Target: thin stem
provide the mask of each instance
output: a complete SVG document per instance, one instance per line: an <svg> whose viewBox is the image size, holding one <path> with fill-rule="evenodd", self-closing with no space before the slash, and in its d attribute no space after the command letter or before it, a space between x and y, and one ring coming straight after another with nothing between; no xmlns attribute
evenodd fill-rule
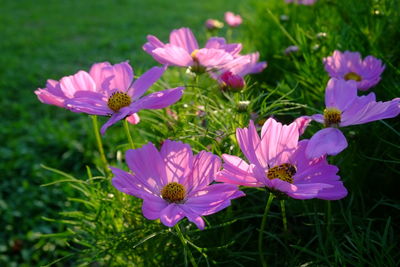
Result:
<svg viewBox="0 0 400 267"><path fill-rule="evenodd" d="M327 201L327 205L326 222L326 229L328 234L330 233L331 223L332 218L332 214L331 201Z"/></svg>
<svg viewBox="0 0 400 267"><path fill-rule="evenodd" d="M269 212L272 201L274 197L273 193L270 193L269 196L265 209L260 229L258 243L259 254L261 261L263 267L267 267L267 264L263 256L263 245L262 247L263 241L263 234L266 222L266 219Z"/></svg>
<svg viewBox="0 0 400 267"><path fill-rule="evenodd" d="M109 165L104 152L103 145L99 131L99 129L97 117L98 116L95 115L91 116L92 120L93 128L97 144L100 155L101 160L103 164L103 167L107 175L111 174L110 170L108 166Z"/></svg>
<svg viewBox="0 0 400 267"><path fill-rule="evenodd" d="M287 227L287 220L286 213L285 204L285 200L280 200L281 210L282 215L282 219L284 231L285 235L286 234L288 230Z"/></svg>
<svg viewBox="0 0 400 267"><path fill-rule="evenodd" d="M124 124L124 128L126 133L126 135L128 139L130 146L131 149L135 149L134 143L129 129L129 125L127 120L125 119L123 123Z"/></svg>
<svg viewBox="0 0 400 267"><path fill-rule="evenodd" d="M174 227L178 236L182 243L184 247L184 250L188 252L187 253L189 257L191 264L195 267L197 267L198 266L188 246L187 245L187 241L184 237L178 224L177 223Z"/></svg>

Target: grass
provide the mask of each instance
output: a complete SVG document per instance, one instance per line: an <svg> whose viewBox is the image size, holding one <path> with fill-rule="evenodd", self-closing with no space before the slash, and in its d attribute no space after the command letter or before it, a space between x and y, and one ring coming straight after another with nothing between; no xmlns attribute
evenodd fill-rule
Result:
<svg viewBox="0 0 400 267"><path fill-rule="evenodd" d="M320 61L335 49L359 51L365 56L371 54L383 60L386 65L382 80L373 90L379 100L389 100L400 95L400 82L399 15L399 3L393 0L320 1L314 6L285 5L284 1L240 1L240 10L235 9L239 1L119 1L106 1L5 1L0 12L0 30L2 34L0 62L0 110L3 115L0 137L6 145L0 146L0 167L3 179L0 185L0 206L2 221L0 232L0 265L21 266L42 265L52 263L59 266L80 264L162 266L180 266L189 261L175 233L157 222L146 220L141 214L141 201L116 191L102 173L101 162L92 131L90 118L54 107L40 104L33 92L38 87L43 87L47 78L58 79L82 69L88 69L93 62L108 61L115 63L129 59L138 74L156 64L154 60L140 49L149 33L166 40L171 29L187 26L192 28L202 44L205 39L203 24L208 17L221 18L225 10L241 11L246 21L234 38L243 42L246 52L258 50L269 65L266 72L248 79L251 88L240 94L221 94L211 79L200 77L201 88L188 88L182 101L171 108L179 117L174 119L163 110L141 112L142 124L131 128L137 147L149 141L158 144L166 138L188 142L195 151L206 149L219 155L223 153L240 154L234 136L235 127L246 126L250 117L257 113L259 122L272 115L287 123L299 115L315 113L323 108L323 94L328 77ZM340 174L350 193L346 199L330 203L320 200L286 200L289 235L283 232L279 202L274 199L267 222L265 256L271 266L399 266L400 200L398 195L400 123L397 118L344 129L350 148L329 160L340 167ZM180 228L189 239L188 246L199 265L232 265L245 266L258 264L257 241L262 214L267 198L265 190L244 188L248 197L236 200L229 210L205 218L209 227L203 232L184 222ZM111 128L103 138L106 154L113 166L124 168L123 153L129 146L121 123ZM172 69L154 89L193 83L193 79L185 75L184 70ZM290 45L299 45L300 52L285 57L283 50ZM243 111L238 109L238 100L251 100L250 106ZM306 138L320 128L313 124L306 133ZM198 104L204 106L205 112L199 114ZM317 37L319 32L326 32L326 37ZM287 15L290 20L282 20L280 15Z"/></svg>

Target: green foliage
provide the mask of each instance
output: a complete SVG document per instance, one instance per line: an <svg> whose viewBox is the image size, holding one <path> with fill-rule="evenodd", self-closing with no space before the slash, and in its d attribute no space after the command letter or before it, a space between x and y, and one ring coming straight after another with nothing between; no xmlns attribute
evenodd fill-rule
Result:
<svg viewBox="0 0 400 267"><path fill-rule="evenodd" d="M57 79L81 69L88 69L92 63L106 60L114 63L131 58L136 74L156 64L141 48L147 34L155 34L165 41L171 29L190 25L202 44L206 37L200 30L208 16L222 19L223 12L234 5L229 1L180 1L172 3L160 0L144 1L119 0L114 2L99 1L5 1L0 12L0 31L2 35L0 62L1 113L5 114L0 131L1 138L7 144L0 148L0 166L3 178L0 187L0 208L2 220L0 231L0 264L29 266L33 265L180 266L189 264L191 253L199 265L246 266L259 263L256 241L267 196L264 189L244 188L247 197L233 201L233 206L217 214L205 217L207 227L203 232L185 220L180 225L188 246L183 247L175 230L144 218L141 212L141 200L121 193L111 185L111 178L104 173L89 118L39 103L32 92L48 78ZM286 5L283 0L267 1L253 0L241 3L245 22L241 30L233 32L232 40L243 42L245 52L258 51L269 66L263 73L247 79L248 88L240 93L223 92L208 76L192 77L179 68L170 68L164 76L151 90L180 86L187 88L182 100L168 109L140 111L141 124L129 127L136 147L151 141L158 146L166 139L179 140L191 145L194 151L207 150L219 155L226 153L241 155L234 134L237 127L247 126L250 117L260 124L271 115L290 123L296 116L313 114L324 108L323 96L328 76L321 61L336 49L358 51L364 56L373 55L383 60L386 65L382 80L373 90L381 102L400 96L399 2L394 0L319 0L315 6ZM265 233L265 256L270 266L399 266L400 200L398 196L400 122L394 119L343 129L349 141L349 149L329 160L340 167L340 174L350 194L346 199L330 203L319 200L286 200L288 232L283 231L280 206L276 199L272 204ZM109 129L102 140L110 165L125 169L124 154L129 146L120 122ZM290 45L298 45L300 51L286 56L283 50ZM311 124L304 137L308 137L320 128Z"/></svg>

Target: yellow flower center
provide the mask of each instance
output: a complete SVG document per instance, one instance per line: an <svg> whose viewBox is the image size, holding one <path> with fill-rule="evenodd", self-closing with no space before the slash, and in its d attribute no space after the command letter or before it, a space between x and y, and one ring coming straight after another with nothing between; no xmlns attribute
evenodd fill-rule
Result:
<svg viewBox="0 0 400 267"><path fill-rule="evenodd" d="M115 92L109 97L108 102L107 104L110 109L116 112L120 110L123 107L129 106L131 103L131 99L126 93L117 91L118 92Z"/></svg>
<svg viewBox="0 0 400 267"><path fill-rule="evenodd" d="M270 168L267 173L267 178L271 180L274 179L279 179L283 181L285 181L289 183L293 183L293 176L296 174L297 170L295 166L291 164L287 163L285 163L280 165Z"/></svg>
<svg viewBox="0 0 400 267"><path fill-rule="evenodd" d="M192 51L191 56L193 59L193 60L197 60L196 55L197 54L199 50L197 49L196 49Z"/></svg>
<svg viewBox="0 0 400 267"><path fill-rule="evenodd" d="M362 77L356 73L352 72L347 73L345 76L344 74L344 78L347 82L349 80L353 80L359 82L362 80Z"/></svg>
<svg viewBox="0 0 400 267"><path fill-rule="evenodd" d="M171 182L173 183L168 183L166 186L165 185L161 191L161 194L162 198L170 202L178 203L182 201L185 197L186 191L183 185L180 184L176 182Z"/></svg>
<svg viewBox="0 0 400 267"><path fill-rule="evenodd" d="M324 111L324 121L325 127L338 126L341 121L341 112L339 109L335 108L326 108Z"/></svg>

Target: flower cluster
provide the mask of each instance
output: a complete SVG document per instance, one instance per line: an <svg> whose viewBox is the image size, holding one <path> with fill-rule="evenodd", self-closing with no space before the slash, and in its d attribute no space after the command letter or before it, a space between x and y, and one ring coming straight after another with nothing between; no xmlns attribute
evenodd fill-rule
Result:
<svg viewBox="0 0 400 267"><path fill-rule="evenodd" d="M238 186L263 187L278 197L287 196L296 199L312 199L337 200L345 197L348 192L337 174L339 169L327 161L327 155L336 155L345 149L348 145L345 137L339 128L397 116L400 112L400 97L386 102L377 101L374 93L358 96L358 90L367 90L377 84L385 67L380 60L368 55L363 61L359 53L334 51L332 56L322 59L331 78L327 85L325 95L325 109L323 113L310 116L301 116L288 125L277 122L274 118L268 118L264 124L259 135L252 119L247 128L236 128L236 140L247 161L235 155L222 154L223 164L219 157L203 150L194 155L190 146L181 142L165 140L159 151L151 142L139 148L128 150L125 159L130 171L112 167L112 184L118 191L143 199L142 212L147 219L154 220L159 219L165 226L172 227L185 217L200 229L205 229L204 216L213 214L229 206L232 200L244 196ZM138 112L144 109L160 109L168 107L181 99L185 88L181 86L146 94L150 87L157 82L170 66L186 67L195 75L209 75L222 90L241 91L246 87L245 75L262 72L268 64L260 60L259 52L241 55L242 43L229 43L223 37L210 37L201 49L190 28L182 28L171 31L168 43L161 42L156 36L148 35L143 50L152 56L163 67L153 67L136 79L128 61L113 65L107 62L95 63L88 72L81 70L70 76L63 77L59 81L47 80L46 88L35 91L40 101L76 112L110 117L101 129L102 135L112 125L124 119L134 124L139 123ZM309 140L300 138L312 120L323 124L325 128L314 134ZM237 27L243 22L240 16L228 11L225 15L225 22L232 28ZM205 24L209 30L223 27L221 22L209 19ZM301 4L312 4L316 1L298 1L294 2ZM299 50L295 47L289 47L286 54ZM169 109L168 114L175 114Z"/></svg>

